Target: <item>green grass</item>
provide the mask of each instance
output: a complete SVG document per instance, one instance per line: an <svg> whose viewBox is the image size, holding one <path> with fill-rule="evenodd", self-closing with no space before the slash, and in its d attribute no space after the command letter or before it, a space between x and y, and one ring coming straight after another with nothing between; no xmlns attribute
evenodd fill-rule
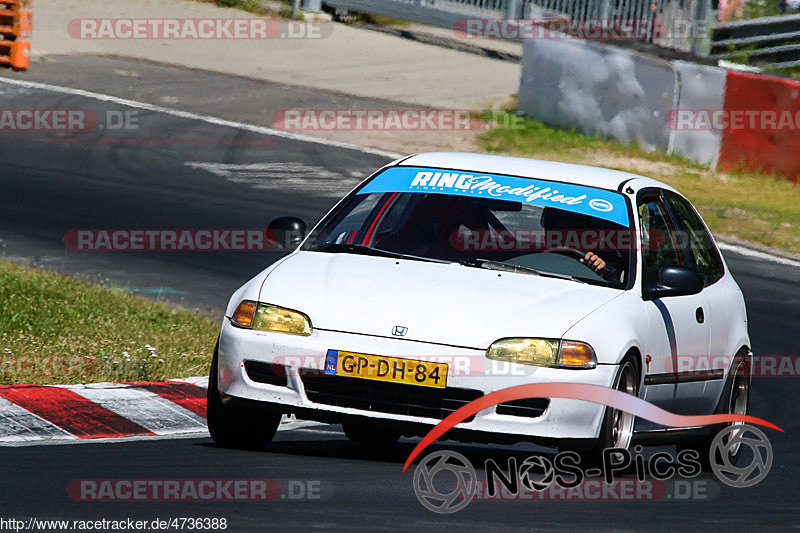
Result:
<svg viewBox="0 0 800 533"><path fill-rule="evenodd" d="M339 17L339 22L352 23L358 23L382 26L400 26L404 27L410 25L407 21L396 19L390 17L357 12L349 12L346 16Z"/></svg>
<svg viewBox="0 0 800 533"><path fill-rule="evenodd" d="M235 8L258 14L267 14L264 3L257 0L206 0L219 6L224 7Z"/></svg>
<svg viewBox="0 0 800 533"><path fill-rule="evenodd" d="M743 19L752 19L780 15L781 13L779 0L751 0L745 4Z"/></svg>
<svg viewBox="0 0 800 533"><path fill-rule="evenodd" d="M481 147L489 152L601 166L640 174L669 183L688 197L695 205L715 234L733 237L800 254L800 186L792 183L786 177L756 172L724 172L714 171L675 155L670 155L657 151L647 151L637 146L597 137L588 137L574 131L551 128L537 121L499 114L500 125L480 136Z"/></svg>
<svg viewBox="0 0 800 533"><path fill-rule="evenodd" d="M0 263L0 383L58 384L115 381L156 380L207 374L219 326L211 320L178 307L156 302L49 272L25 267L8 262Z"/></svg>

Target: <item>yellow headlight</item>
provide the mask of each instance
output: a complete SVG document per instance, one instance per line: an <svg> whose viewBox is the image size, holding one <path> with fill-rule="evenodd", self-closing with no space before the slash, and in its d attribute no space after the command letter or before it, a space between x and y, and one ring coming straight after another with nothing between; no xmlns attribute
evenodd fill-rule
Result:
<svg viewBox="0 0 800 533"><path fill-rule="evenodd" d="M487 357L491 359L538 366L556 366L558 353L559 341L546 339L507 338L499 340L492 344L487 351Z"/></svg>
<svg viewBox="0 0 800 533"><path fill-rule="evenodd" d="M492 344L487 351L486 356L491 359L535 366L583 369L589 369L596 367L596 358L595 353L591 346L585 343L570 341L561 341L553 339L519 338L508 338L499 340Z"/></svg>
<svg viewBox="0 0 800 533"><path fill-rule="evenodd" d="M280 333L302 336L309 336L313 333L310 319L304 314L299 312L272 305L260 303L257 307L253 321L252 329Z"/></svg>

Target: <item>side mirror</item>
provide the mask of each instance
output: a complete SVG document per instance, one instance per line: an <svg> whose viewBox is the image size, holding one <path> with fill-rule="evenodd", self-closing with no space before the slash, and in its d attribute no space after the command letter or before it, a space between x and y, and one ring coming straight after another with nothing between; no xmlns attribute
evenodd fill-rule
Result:
<svg viewBox="0 0 800 533"><path fill-rule="evenodd" d="M693 295L701 292L704 287L704 281L702 275L694 269L683 265L668 265L660 267L658 275L658 281L656 285L646 288L644 295L644 300L652 300L658 298Z"/></svg>
<svg viewBox="0 0 800 533"><path fill-rule="evenodd" d="M306 232L306 226L303 220L295 217L286 216L276 218L270 223L267 229L267 238L285 249L291 249L297 247L304 239Z"/></svg>

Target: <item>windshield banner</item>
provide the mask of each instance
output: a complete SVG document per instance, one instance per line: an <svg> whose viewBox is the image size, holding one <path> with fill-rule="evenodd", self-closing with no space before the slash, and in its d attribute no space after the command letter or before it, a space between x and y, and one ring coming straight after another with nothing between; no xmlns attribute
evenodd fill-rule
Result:
<svg viewBox="0 0 800 533"><path fill-rule="evenodd" d="M625 199L621 194L611 191L578 185L502 175L416 167L395 166L382 172L361 189L358 194L398 192L416 192L488 198L561 209L610 221L627 227L630 223Z"/></svg>

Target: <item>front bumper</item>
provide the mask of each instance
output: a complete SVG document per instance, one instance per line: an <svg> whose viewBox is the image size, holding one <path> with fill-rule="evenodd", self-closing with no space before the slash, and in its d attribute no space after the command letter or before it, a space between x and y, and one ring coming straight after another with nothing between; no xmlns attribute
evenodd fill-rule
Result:
<svg viewBox="0 0 800 533"><path fill-rule="evenodd" d="M235 328L225 319L220 336L218 372L220 391L235 398L257 401L283 408L285 413L295 413L304 418L328 421L336 419L336 415L405 423L433 427L441 417L391 413L364 409L311 401L303 378L307 370L323 370L326 352L330 349L410 359L431 360L448 363L449 368L447 389L462 389L480 395L522 384L564 382L612 386L618 365L601 365L589 370L573 370L546 368L493 361L486 358L484 351L412 341L315 329L310 337L301 337ZM551 398L544 412L534 417L499 414L496 407L488 408L476 414L474 418L457 425L460 434L472 432L497 436L499 441L512 436L530 440L589 439L598 437L604 411L604 406L587 401L557 398ZM285 386L254 381L244 366L249 361L279 365L286 368ZM374 386L377 382L369 380L356 380ZM321 380L338 378L324 376L315 378Z"/></svg>

